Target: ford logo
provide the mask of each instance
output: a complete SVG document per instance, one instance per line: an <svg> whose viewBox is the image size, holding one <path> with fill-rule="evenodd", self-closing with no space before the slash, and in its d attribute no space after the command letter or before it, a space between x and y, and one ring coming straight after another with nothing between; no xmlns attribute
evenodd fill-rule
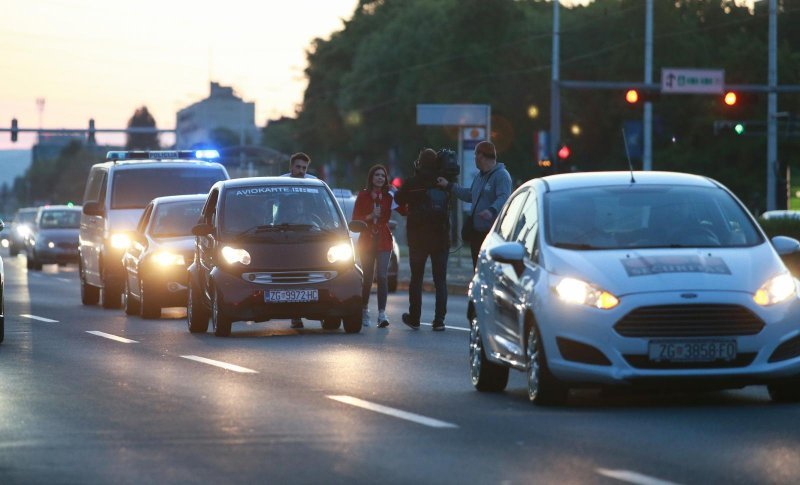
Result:
<svg viewBox="0 0 800 485"><path fill-rule="evenodd" d="M682 298L689 299L697 298L698 295L694 293L683 293L680 295Z"/></svg>

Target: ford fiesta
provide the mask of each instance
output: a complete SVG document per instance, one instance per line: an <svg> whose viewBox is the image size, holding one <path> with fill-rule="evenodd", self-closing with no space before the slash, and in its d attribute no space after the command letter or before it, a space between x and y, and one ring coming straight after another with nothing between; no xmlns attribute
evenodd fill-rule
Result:
<svg viewBox="0 0 800 485"><path fill-rule="evenodd" d="M472 383L480 391L499 391L506 387L510 367L527 373L528 398L535 403L562 403L572 387L626 385L731 388L765 383L774 401L800 401L800 300L797 283L778 256L800 251L798 240L778 236L769 241L736 196L714 180L686 174L647 172L562 174L529 181L510 197L482 247L475 276L469 288L470 362Z"/></svg>
<svg viewBox="0 0 800 485"><path fill-rule="evenodd" d="M303 318L321 321L324 329L337 329L343 325L347 334L361 331L361 272L355 264L346 220L328 186L320 180L283 177L232 179L212 186L202 211L200 223L193 228L196 239L194 263L189 267L188 327L191 332L206 332L210 318L216 336L229 336L234 321L265 321L273 319ZM357 233L366 226L360 221L353 221L348 227Z"/></svg>

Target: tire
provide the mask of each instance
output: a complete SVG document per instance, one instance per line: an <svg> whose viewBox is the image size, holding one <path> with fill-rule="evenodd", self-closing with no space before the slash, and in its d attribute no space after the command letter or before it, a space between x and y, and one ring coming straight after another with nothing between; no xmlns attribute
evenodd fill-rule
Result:
<svg viewBox="0 0 800 485"><path fill-rule="evenodd" d="M1 344L4 340L4 316L0 316L0 342Z"/></svg>
<svg viewBox="0 0 800 485"><path fill-rule="evenodd" d="M220 309L220 303L217 291L215 290L212 302L211 317L214 332L217 337L229 337L231 333L232 320L223 315Z"/></svg>
<svg viewBox="0 0 800 485"><path fill-rule="evenodd" d="M209 319L209 311L201 299L202 294L190 275L190 285L188 293L187 306L187 320L188 328L191 333L205 333L208 331Z"/></svg>
<svg viewBox="0 0 800 485"><path fill-rule="evenodd" d="M767 389L772 400L779 403L793 403L800 402L800 375L780 380L767 385Z"/></svg>
<svg viewBox="0 0 800 485"><path fill-rule="evenodd" d="M362 328L362 317L360 313L359 314L347 316L342 319L344 328L346 333L350 334L355 333L359 333Z"/></svg>
<svg viewBox="0 0 800 485"><path fill-rule="evenodd" d="M339 329L341 325L342 319L338 317L329 317L331 318L326 318L322 320L322 328L326 330L335 330Z"/></svg>
<svg viewBox="0 0 800 485"><path fill-rule="evenodd" d="M123 308L126 314L131 316L139 314L140 310L140 305L139 300L135 298L131 295L127 275L123 292L122 297L122 302Z"/></svg>
<svg viewBox="0 0 800 485"><path fill-rule="evenodd" d="M483 392L499 392L504 390L507 386L509 375L509 368L489 361L484 350L478 321L475 315L470 321L470 332L469 349L471 381L476 390Z"/></svg>
<svg viewBox="0 0 800 485"><path fill-rule="evenodd" d="M32 257L29 260L33 270L37 271L41 271L43 266L43 264L37 257L36 259L35 252Z"/></svg>
<svg viewBox="0 0 800 485"><path fill-rule="evenodd" d="M529 400L533 403L539 405L561 405L565 403L570 389L558 381L549 371L540 335L536 325L531 325L528 334L526 351L527 363L527 388Z"/></svg>
<svg viewBox="0 0 800 485"><path fill-rule="evenodd" d="M122 291L119 286L106 283L104 287L101 292L101 303L103 308L108 309L116 309L120 308L121 304L121 295Z"/></svg>
<svg viewBox="0 0 800 485"><path fill-rule="evenodd" d="M140 314L143 319L158 319L161 315L161 306L158 299L158 295L147 289L147 286L144 280L140 280L139 284L140 290L139 304L140 306Z"/></svg>
<svg viewBox="0 0 800 485"><path fill-rule="evenodd" d="M80 281L81 295L81 300L83 305L94 305L98 303L99 299L99 288L93 286L86 283L83 274L82 267L79 266Z"/></svg>
<svg viewBox="0 0 800 485"><path fill-rule="evenodd" d="M12 246L12 247L9 248L9 256L14 257L15 257L19 254L19 250Z"/></svg>
<svg viewBox="0 0 800 485"><path fill-rule="evenodd" d="M32 258L26 255L26 269L31 270L33 269L33 262Z"/></svg>

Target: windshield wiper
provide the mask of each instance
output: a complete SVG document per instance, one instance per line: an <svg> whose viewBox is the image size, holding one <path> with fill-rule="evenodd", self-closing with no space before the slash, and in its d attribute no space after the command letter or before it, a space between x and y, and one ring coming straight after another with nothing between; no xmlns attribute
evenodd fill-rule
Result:
<svg viewBox="0 0 800 485"><path fill-rule="evenodd" d="M558 242L552 245L555 247L567 249L579 249L583 250L596 249L603 249L596 246L584 243L574 243L562 242Z"/></svg>
<svg viewBox="0 0 800 485"><path fill-rule="evenodd" d="M240 233L235 236L236 239L263 232L269 232L291 230L308 230L315 226L308 224L297 224L284 223L280 224L274 224L258 225L250 228Z"/></svg>

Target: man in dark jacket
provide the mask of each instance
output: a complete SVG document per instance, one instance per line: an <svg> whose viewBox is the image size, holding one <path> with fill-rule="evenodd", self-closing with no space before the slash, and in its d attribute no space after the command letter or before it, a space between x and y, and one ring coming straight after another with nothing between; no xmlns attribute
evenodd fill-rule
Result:
<svg viewBox="0 0 800 485"><path fill-rule="evenodd" d="M423 276L428 257L430 257L435 288L435 315L432 324L433 331L443 331L448 296L446 278L447 266L450 244L450 222L449 218L450 194L436 185L439 162L435 151L429 148L423 150L415 164L415 175L407 179L396 195L395 199L402 211L407 213L407 234L411 275L409 286L409 312L402 315L402 321L411 328L418 329L420 325Z"/></svg>

